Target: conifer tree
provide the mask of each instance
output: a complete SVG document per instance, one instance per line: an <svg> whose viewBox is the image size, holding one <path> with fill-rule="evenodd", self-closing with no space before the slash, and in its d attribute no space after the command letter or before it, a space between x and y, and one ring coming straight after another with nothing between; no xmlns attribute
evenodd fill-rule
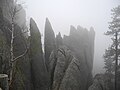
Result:
<svg viewBox="0 0 120 90"><path fill-rule="evenodd" d="M106 69L109 69L111 67L107 66L110 64L108 64L110 61L109 60L113 59L113 62L115 62L115 90L117 90L117 79L118 65L118 60L120 56L120 52L119 54L120 48L120 4L118 7L114 8L110 11L112 11L112 20L109 24L109 31L108 31L104 34L107 35L111 36L112 43L111 47L107 50L106 49L105 56L107 56L107 58L105 58L105 62L107 63L106 66L104 67L109 67L109 68Z"/></svg>
<svg viewBox="0 0 120 90"><path fill-rule="evenodd" d="M109 47L109 48L105 50L105 54L103 56L105 65L104 68L106 71L106 73L112 74L114 71L114 66L115 66L114 62L114 58L115 52L112 47Z"/></svg>

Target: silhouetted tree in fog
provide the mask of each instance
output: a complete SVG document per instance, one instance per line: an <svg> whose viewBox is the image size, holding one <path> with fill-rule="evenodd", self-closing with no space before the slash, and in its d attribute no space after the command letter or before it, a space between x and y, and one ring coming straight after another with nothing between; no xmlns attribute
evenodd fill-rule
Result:
<svg viewBox="0 0 120 90"><path fill-rule="evenodd" d="M109 48L110 50L109 55L111 56L109 56L108 59L111 60L112 57L113 60L114 60L115 64L115 90L119 90L117 89L118 87L117 81L118 75L117 77L118 69L118 62L120 55L120 6L117 7L112 9L112 17L113 15L112 20L109 24L109 28L110 30L105 33L105 35L109 35L111 37L112 43L111 47ZM106 57L108 52L109 51L106 51L105 55L106 53ZM111 58L110 58L109 57L110 57L111 57ZM108 64L108 61L107 62Z"/></svg>
<svg viewBox="0 0 120 90"><path fill-rule="evenodd" d="M113 74L111 73L114 72L114 66L115 66L114 62L114 58L115 52L113 48L111 47L113 46L109 47L109 48L105 50L105 54L103 55L105 66L104 67L107 73Z"/></svg>

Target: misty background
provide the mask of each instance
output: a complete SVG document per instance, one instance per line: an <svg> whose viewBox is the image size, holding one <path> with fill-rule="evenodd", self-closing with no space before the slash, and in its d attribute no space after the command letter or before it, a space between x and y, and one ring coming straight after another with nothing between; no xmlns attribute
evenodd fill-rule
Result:
<svg viewBox="0 0 120 90"><path fill-rule="evenodd" d="M110 42L110 38L104 35L104 31L105 33L108 29L108 22L112 21L111 20L111 9L117 6L120 2L120 0L26 0L25 3L26 6L25 7L27 14L27 19L29 19L31 17L35 20L37 24L42 35L43 35L44 31L45 21L46 17L48 17L56 34L60 31L62 35L68 35L70 30L70 25L76 26L79 25L83 27L84 29L85 27L89 30L90 27L92 26L94 29L96 33L95 40L95 47L94 62L93 71L93 75L100 72L104 72L104 68L103 70L104 64L104 60L102 57L104 53L106 48L109 46Z"/></svg>

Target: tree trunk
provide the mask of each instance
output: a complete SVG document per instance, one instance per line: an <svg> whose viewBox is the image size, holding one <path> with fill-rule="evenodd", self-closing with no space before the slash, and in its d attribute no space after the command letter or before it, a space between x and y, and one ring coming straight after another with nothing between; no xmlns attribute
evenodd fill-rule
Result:
<svg viewBox="0 0 120 90"><path fill-rule="evenodd" d="M14 22L12 17L12 24L11 37L11 41L10 54L10 59L11 57L10 63L11 67L10 72L10 86L12 82L13 71L14 61L13 63L14 57L13 49L14 37Z"/></svg>
<svg viewBox="0 0 120 90"><path fill-rule="evenodd" d="M117 73L118 61L118 33L117 31L115 36L116 44L116 48L115 46L116 50L116 54L115 67L115 90L117 90Z"/></svg>

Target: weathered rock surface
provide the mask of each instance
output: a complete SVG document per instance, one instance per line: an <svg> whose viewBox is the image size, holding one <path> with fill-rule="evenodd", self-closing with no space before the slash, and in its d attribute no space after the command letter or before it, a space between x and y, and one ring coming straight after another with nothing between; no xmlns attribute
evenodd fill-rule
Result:
<svg viewBox="0 0 120 90"><path fill-rule="evenodd" d="M47 69L46 69L44 60L43 55L41 40L41 36L38 28L36 24L32 18L30 21L30 35L31 33L30 42L30 53L31 65L32 73L31 71L32 75L32 79L34 87L34 89L32 90L47 90L48 88L48 76Z"/></svg>
<svg viewBox="0 0 120 90"><path fill-rule="evenodd" d="M50 23L48 19L49 18L46 18L45 27L45 33L44 44L45 58L45 62L48 70L48 65L49 57L52 51L54 50L55 46L55 37L54 32Z"/></svg>
<svg viewBox="0 0 120 90"><path fill-rule="evenodd" d="M93 83L89 88L88 90L114 90L114 84L113 79L113 75L109 74L97 74L94 79ZM111 79L111 77L112 77L112 78Z"/></svg>
<svg viewBox="0 0 120 90"><path fill-rule="evenodd" d="M86 29L79 26L78 26L76 30L72 25L70 31L70 36L65 36L63 40L64 40L64 44L69 47L72 51L74 51L78 59L79 58L84 58L80 61L82 62L87 66L88 66L89 69L92 70L93 64L93 63L94 47L93 49L94 45L94 43L95 33L93 29L92 29L89 31Z"/></svg>
<svg viewBox="0 0 120 90"><path fill-rule="evenodd" d="M61 35L60 31L57 36L56 34L56 40L55 38L56 42L56 48L58 48L63 45L63 40L61 36Z"/></svg>
<svg viewBox="0 0 120 90"><path fill-rule="evenodd" d="M68 36L64 36L63 40L60 33L55 37L54 32L50 23L48 19L46 19L45 28L44 50L45 56L45 61L44 59L43 50L42 52L41 36L38 28L36 24L32 18L30 21L30 49L29 54L27 54L16 62L16 67L14 71L14 80L12 84L11 90L48 90L49 86L48 85L48 77L50 80L50 89L53 90L88 90L88 88L91 85L92 81L92 70L93 66L94 46L94 41L95 33L92 27L89 32L87 29L78 26L77 29L72 26L71 25L70 35ZM15 45L14 49L15 57L16 57L22 54L26 49L27 41L23 34L21 30L22 26L24 26L25 22L25 14L24 10L18 14L21 16L17 16L20 18L15 22L19 25L15 25L15 34L20 34L15 38L14 45ZM4 0L0 0L0 7L2 8L0 11L1 13L1 10L4 10L3 15L0 13L0 38L5 38L5 43L7 43L8 51L10 47L10 40L11 36L9 31L7 27L11 28L9 17L7 12L8 10L5 5ZM3 72L3 66L1 67L0 65L0 72ZM10 0L10 5L13 5L13 0ZM3 63L0 56L0 64ZM4 58L5 61L11 57L6 57L8 58ZM0 46L0 50L2 46L2 44L1 43ZM98 87L99 89L99 85L97 83ZM3 39L2 40L0 39L2 43ZM20 7L22 6L18 6L18 8ZM90 87L89 89L92 90ZM5 53L4 56L6 55ZM94 81L97 82L99 81Z"/></svg>
<svg viewBox="0 0 120 90"><path fill-rule="evenodd" d="M77 30L75 27L71 26L70 33L70 35L68 36L64 36L63 41L66 46L72 51L74 52L74 56L78 59L80 63L81 69L82 70L80 74L81 74L81 77L79 78L82 78L81 83L82 81L81 85L81 87L82 85L81 90L87 90L88 88L92 83L92 73L93 63L94 47L94 43L95 33L93 29L92 29L89 31L86 29L79 26L78 25Z"/></svg>
<svg viewBox="0 0 120 90"><path fill-rule="evenodd" d="M87 29L78 26L76 30L73 26L71 26L70 33L70 35L68 36L64 36L64 38L61 37L60 32L56 37L56 46L57 48L51 53L49 61L49 67L48 69L50 77L50 86L51 90L88 90L88 88L92 83L93 78L92 77L93 60L94 52L94 43L95 33L92 27L89 32Z"/></svg>
<svg viewBox="0 0 120 90"><path fill-rule="evenodd" d="M81 80L82 80L81 76L81 72L82 70L80 65L80 61L74 57L73 53L66 47L62 47L60 48L55 51L53 51L50 57L49 66L49 71L51 83L51 90L82 90L81 87L82 89L81 82L82 84Z"/></svg>

